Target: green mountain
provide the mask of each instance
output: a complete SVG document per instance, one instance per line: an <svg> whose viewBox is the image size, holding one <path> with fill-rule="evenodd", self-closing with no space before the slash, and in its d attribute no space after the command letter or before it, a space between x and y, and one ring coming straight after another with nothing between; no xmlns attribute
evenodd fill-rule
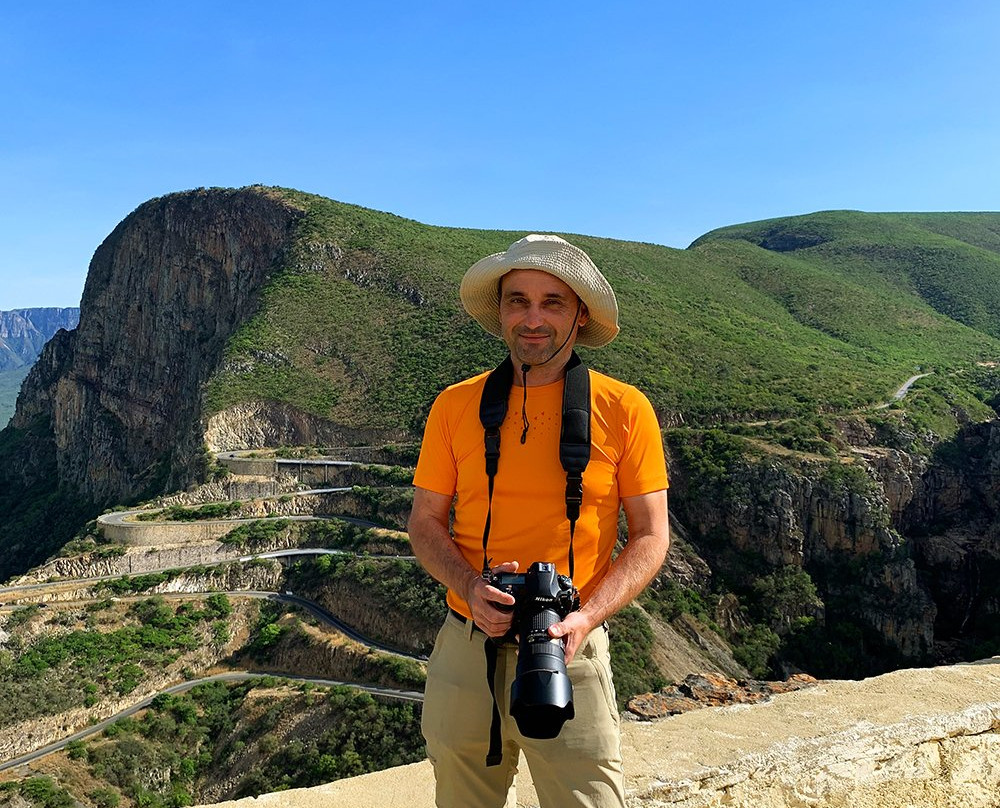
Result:
<svg viewBox="0 0 1000 808"><path fill-rule="evenodd" d="M1000 220L996 214L868 214L846 211L838 211L746 224L714 231L695 242L695 247L723 240L745 241L773 253L801 261L844 283L859 285L890 298L922 302L935 311L961 323L996 337L1000 335Z"/></svg>
<svg viewBox="0 0 1000 808"><path fill-rule="evenodd" d="M645 389L667 423L706 423L860 407L886 400L901 382L922 368L952 370L1000 357L1000 308L982 289L1000 297L1000 254L989 250L991 226L1000 230L1000 215L897 215L831 213L715 230L685 250L569 234L604 270L620 298L622 333L613 344L586 357L594 367L623 377ZM355 427L399 427L416 435L433 395L444 385L497 362L502 354L502 344L482 335L460 308L456 292L463 270L480 256L503 249L522 233L440 228L295 192L281 192L306 212L289 262L266 290L258 314L238 331L228 347L226 368L210 382L208 401L212 412L258 397L287 402L316 415ZM931 225L970 238L968 242L930 230Z"/></svg>

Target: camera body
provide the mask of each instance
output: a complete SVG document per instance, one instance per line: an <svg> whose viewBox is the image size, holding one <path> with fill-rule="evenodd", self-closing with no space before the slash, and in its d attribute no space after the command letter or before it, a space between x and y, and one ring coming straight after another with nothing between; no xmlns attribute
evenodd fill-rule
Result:
<svg viewBox="0 0 1000 808"><path fill-rule="evenodd" d="M562 640L548 636L548 629L580 606L579 594L569 577L558 574L554 562L534 562L525 573L492 573L486 578L489 584L515 597L513 625L505 640L516 636L519 648L516 675L511 689L510 712L523 736L533 738L555 738L566 721L573 718L572 687L566 670Z"/></svg>
<svg viewBox="0 0 1000 808"><path fill-rule="evenodd" d="M515 628L519 627L519 616L543 610L554 610L561 619L580 607L579 594L569 577L556 572L555 564L548 562L533 562L526 573L491 573L487 578L488 584L515 597L515 603L512 608L515 613Z"/></svg>

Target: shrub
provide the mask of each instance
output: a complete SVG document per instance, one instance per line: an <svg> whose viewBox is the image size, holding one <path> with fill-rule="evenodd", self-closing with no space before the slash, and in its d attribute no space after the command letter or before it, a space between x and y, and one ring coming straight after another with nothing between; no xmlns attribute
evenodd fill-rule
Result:
<svg viewBox="0 0 1000 808"><path fill-rule="evenodd" d="M660 689L668 684L650 656L654 640L652 630L643 612L634 606L628 606L617 613L609 622L609 637L611 652L611 661L619 709L623 709L628 700L635 695Z"/></svg>

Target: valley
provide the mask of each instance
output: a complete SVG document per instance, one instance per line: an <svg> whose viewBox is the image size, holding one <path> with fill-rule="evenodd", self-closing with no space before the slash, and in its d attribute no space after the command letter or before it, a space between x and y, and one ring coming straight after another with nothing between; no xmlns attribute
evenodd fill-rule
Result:
<svg viewBox="0 0 1000 808"><path fill-rule="evenodd" d="M177 514L177 504L108 514L94 524L103 543L96 553L61 558L2 588L0 616L7 614L7 626L49 623L58 635L69 629L80 643L85 636L81 615L120 614L126 624L135 610L156 615L151 624L144 616L140 632L173 622L170 614L197 613L202 602L219 607L209 640L186 639L177 658L158 674L140 657L130 661L132 680L124 687L119 681L117 695L92 686L83 704L50 715L7 720L0 749L0 769L24 777L27 772L54 765L78 769L85 749L107 745L106 736L136 719L129 718L141 710L140 719L165 698L225 682L279 683L333 694L345 686L383 698L421 701L422 668L419 658L390 649L385 643L368 639L315 602L287 591L285 567L328 554L354 555L354 551L325 548L290 548L273 539L252 551L242 545L184 533L184 520L139 521L137 515ZM280 645L281 622L313 635L311 640L295 642L315 661L281 662L280 655L239 653L250 641L260 599L278 608L272 645ZM224 539L226 533L254 527L266 530L288 525L288 520L207 520L202 523ZM366 520L344 517L358 535L371 530ZM302 486L293 477L263 478L290 489ZM62 764L45 763L51 756L66 750L74 750ZM262 480L244 477L232 485L252 488ZM351 488L319 491L319 495L351 493ZM291 493L273 500L276 507L288 503ZM400 559L400 554L370 556L374 559ZM314 499L318 492L305 489L301 496ZM139 792L119 782L134 799ZM340 469L356 465L330 461ZM97 677L115 676L113 667ZM312 515L315 524L328 521ZM265 498L256 507L268 508ZM358 545L362 553L372 545ZM299 673L314 668L312 675Z"/></svg>

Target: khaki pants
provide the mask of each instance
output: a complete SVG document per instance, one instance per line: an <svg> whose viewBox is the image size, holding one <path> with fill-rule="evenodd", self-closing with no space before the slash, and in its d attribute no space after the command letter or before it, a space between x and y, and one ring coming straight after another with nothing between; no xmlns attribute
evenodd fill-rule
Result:
<svg viewBox="0 0 1000 808"><path fill-rule="evenodd" d="M438 808L513 808L516 802L513 784L520 750L524 752L542 808L581 806L589 808L622 808L624 804L624 782L621 753L619 717L611 678L607 632L599 628L592 632L567 669L573 685L574 718L566 722L555 739L532 739L522 736L509 712L510 689L516 670L516 646L504 645L498 651L496 694L502 721L503 761L499 766L487 767L485 763L490 737L492 700L486 678L485 635L450 614L439 633L429 663L422 722L428 755L435 769Z"/></svg>

